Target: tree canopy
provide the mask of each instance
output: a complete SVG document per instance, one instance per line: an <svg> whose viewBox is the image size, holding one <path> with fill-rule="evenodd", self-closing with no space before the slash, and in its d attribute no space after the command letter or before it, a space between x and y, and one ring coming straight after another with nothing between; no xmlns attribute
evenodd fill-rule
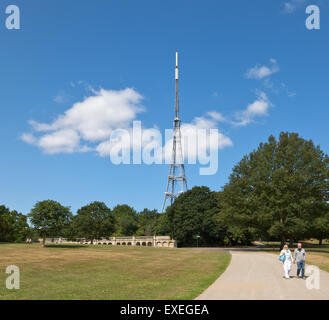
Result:
<svg viewBox="0 0 329 320"><path fill-rule="evenodd" d="M176 199L172 206L168 207L166 213L168 218L171 235L178 240L181 245L193 245L195 242L196 236L200 236L200 240L205 244L212 244L221 241L221 228L215 219L219 211L218 203L215 192L210 191L208 187L203 186L201 187L195 187L192 189L187 191Z"/></svg>
<svg viewBox="0 0 329 320"><path fill-rule="evenodd" d="M226 223L248 232L255 237L280 239L282 245L287 239L291 240L302 239L312 234L312 227L317 218L323 218L328 211L329 175L329 158L319 147L314 145L312 140L308 141L302 138L296 133L287 133L281 132L278 142L273 135L269 137L268 142L259 144L259 148L243 158L234 168L228 183L224 188L222 200L223 208L222 210Z"/></svg>
<svg viewBox="0 0 329 320"><path fill-rule="evenodd" d="M150 210L146 208L143 211L139 212L137 216L138 224L138 230L136 231L136 235L142 235L149 236L157 234L158 229L157 226L159 222L159 218L160 214L155 210Z"/></svg>
<svg viewBox="0 0 329 320"><path fill-rule="evenodd" d="M29 236L30 230L29 226L27 222L27 217L24 215L15 211L11 211L3 205L0 208L0 241L5 242L17 242L24 241Z"/></svg>
<svg viewBox="0 0 329 320"><path fill-rule="evenodd" d="M99 239L103 237L108 237L114 232L115 228L115 220L114 216L109 208L102 202L95 201L81 208L77 211L77 215L74 217L72 225L76 235L79 237L85 238L91 241L95 239Z"/></svg>
<svg viewBox="0 0 329 320"><path fill-rule="evenodd" d="M41 201L36 203L28 216L29 216L31 222L42 237L43 239L43 245L45 245L45 238L48 236L57 236L62 234L63 230L70 222L72 218L70 207L64 207L59 203L50 199L45 201Z"/></svg>
<svg viewBox="0 0 329 320"><path fill-rule="evenodd" d="M135 234L139 227L138 225L138 221L137 212L131 207L125 204L123 205L117 205L113 210L113 215L115 216L117 223L117 228L116 235L121 236L119 235L126 236L131 236Z"/></svg>

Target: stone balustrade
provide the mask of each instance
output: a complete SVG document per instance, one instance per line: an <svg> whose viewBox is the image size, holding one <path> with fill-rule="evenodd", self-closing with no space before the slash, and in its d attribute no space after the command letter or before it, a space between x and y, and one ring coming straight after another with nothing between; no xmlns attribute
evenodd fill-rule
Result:
<svg viewBox="0 0 329 320"><path fill-rule="evenodd" d="M75 241L70 241L64 238L46 238L46 245L51 243L56 244L73 244L96 245L111 245L132 246L167 247L173 248L178 246L176 240L172 240L170 236L138 236L124 237L120 237L112 237L99 239L91 241L84 239L78 239ZM42 239L35 240L27 239L27 242L42 242Z"/></svg>

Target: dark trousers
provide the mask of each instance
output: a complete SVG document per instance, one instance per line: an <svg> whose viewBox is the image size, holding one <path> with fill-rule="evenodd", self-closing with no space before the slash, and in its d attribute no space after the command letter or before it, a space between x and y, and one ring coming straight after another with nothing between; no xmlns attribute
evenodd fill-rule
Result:
<svg viewBox="0 0 329 320"><path fill-rule="evenodd" d="M300 272L301 270L302 272L302 278L304 278L305 268L305 261L300 261L298 262L297 263L297 276L299 276Z"/></svg>

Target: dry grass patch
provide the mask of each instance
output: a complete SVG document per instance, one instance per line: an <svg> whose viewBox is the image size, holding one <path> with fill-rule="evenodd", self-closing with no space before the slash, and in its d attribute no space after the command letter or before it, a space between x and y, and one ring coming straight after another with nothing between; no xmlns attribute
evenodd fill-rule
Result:
<svg viewBox="0 0 329 320"><path fill-rule="evenodd" d="M311 253L307 253L307 263L309 264L318 266L321 269L325 271L329 272L329 253L317 253L309 252Z"/></svg>
<svg viewBox="0 0 329 320"><path fill-rule="evenodd" d="M38 244L29 245L21 244L0 244L0 299L191 299L197 296L211 284L228 266L230 259L230 255L226 253L197 250L143 247L98 246L61 248L56 246L43 248ZM19 266L21 273L21 289L16 291L10 291L1 286L5 279L4 269L11 264Z"/></svg>

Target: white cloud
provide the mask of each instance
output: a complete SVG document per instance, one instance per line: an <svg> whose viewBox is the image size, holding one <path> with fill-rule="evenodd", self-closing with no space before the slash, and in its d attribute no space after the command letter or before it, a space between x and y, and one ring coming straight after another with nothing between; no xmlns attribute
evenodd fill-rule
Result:
<svg viewBox="0 0 329 320"><path fill-rule="evenodd" d="M152 139L158 131L154 128L141 128L141 139L132 135L133 123L139 113L143 112L144 108L141 103L143 99L142 95L132 88L117 91L101 89L97 91L93 90L93 94L76 103L69 109L49 123L41 123L34 120L29 121L32 128L32 133L23 133L21 138L24 142L39 147L44 153L50 154L84 152L95 151L100 157L108 156L116 142L120 141L124 150L130 150L134 146L141 144L142 148L152 143ZM181 128L182 134L183 148L188 157L195 156L196 152L208 152L213 149L220 150L234 145L229 137L218 130L219 124L224 123L233 126L245 126L253 121L257 117L263 117L268 115L268 110L271 104L265 92L258 92L256 100L247 106L246 109L235 113L231 119L216 111L208 111L203 116L195 117L190 123L183 123ZM166 162L171 155L172 139L168 139L164 145L165 136L163 141L157 145L157 149L161 150L160 155ZM196 134L199 129L206 129L206 138L200 142ZM190 145L197 146L198 150L191 148ZM210 140L217 143L209 143Z"/></svg>
<svg viewBox="0 0 329 320"><path fill-rule="evenodd" d="M292 98L296 97L296 92L292 91L291 93L289 90L288 95L289 96L287 97Z"/></svg>
<svg viewBox="0 0 329 320"><path fill-rule="evenodd" d="M53 99L55 103L62 104L64 104L66 101L66 97L64 93L60 93Z"/></svg>
<svg viewBox="0 0 329 320"><path fill-rule="evenodd" d="M182 128L182 136L185 137L189 138L192 136L192 132L199 129L218 129L218 126L219 122L223 122L225 118L219 113L217 112L211 111L213 112L207 112L205 116L199 117L194 118L191 122L192 123L183 123ZM219 149L224 149L225 147L229 147L233 146L233 144L230 138L219 132L217 137L218 141Z"/></svg>
<svg viewBox="0 0 329 320"><path fill-rule="evenodd" d="M292 13L296 11L300 6L307 2L307 0L290 0L284 3L284 12L287 13Z"/></svg>
<svg viewBox="0 0 329 320"><path fill-rule="evenodd" d="M212 119L217 121L220 122L227 122L228 120L219 112L213 111L211 111L206 114L212 118Z"/></svg>
<svg viewBox="0 0 329 320"><path fill-rule="evenodd" d="M189 123L183 123L181 127L182 141L182 147L185 158L193 158L197 157L197 152L204 154L208 153L212 149L222 149L233 146L231 139L227 136L220 132L210 132L210 129L218 129L218 125L220 121L219 113L213 112L207 112L204 116L196 117ZM156 163L162 163L164 162L169 163L172 155L172 131L165 142L165 135L155 128L141 128L141 139L138 141L138 137L133 135L133 129L131 128L124 130L118 130L114 132L110 139L102 142L96 147L96 150L101 157L109 156L112 149L119 146L123 152L130 151L134 148L132 147L139 144L144 151L150 145L156 153ZM204 129L207 141L198 139L197 133L199 129ZM212 140L217 139L218 143L210 144L209 141Z"/></svg>
<svg viewBox="0 0 329 320"><path fill-rule="evenodd" d="M279 71L279 67L277 61L274 59L270 59L270 61L269 65L257 65L246 72L245 77L249 79L255 79L259 80L270 76L275 73Z"/></svg>
<svg viewBox="0 0 329 320"><path fill-rule="evenodd" d="M34 120L28 121L35 133L24 133L20 138L27 143L38 146L44 153L49 154L82 152L95 151L102 157L109 155L112 148L119 140L125 150L129 149L138 144L137 137L133 137L132 132L132 124L138 113L145 111L141 103L143 97L136 90L128 89L118 91L101 89L98 91L92 90L93 95L85 98L80 102L75 103L72 107L57 117L51 123L41 123ZM196 117L189 123L183 123L182 128L183 140L186 139L194 143L196 138L193 135L196 129L206 129L217 128L218 123L229 121L220 113L212 110L201 117ZM150 143L156 132L155 128L141 128L142 139L141 144L144 147ZM218 148L221 149L234 145L230 138L219 132L216 138L218 141ZM173 141L169 141L163 148L166 150ZM209 146L199 146L202 148L209 148ZM162 149L162 144L157 147ZM171 150L167 153L171 156Z"/></svg>
<svg viewBox="0 0 329 320"><path fill-rule="evenodd" d="M294 12L296 8L294 4L290 2L286 2L284 5L284 12L289 13L290 13Z"/></svg>
<svg viewBox="0 0 329 320"><path fill-rule="evenodd" d="M36 143L37 139L32 135L34 134L28 133L24 133L21 135L21 139L25 142L29 144L32 144Z"/></svg>
<svg viewBox="0 0 329 320"><path fill-rule="evenodd" d="M181 127L182 141L182 146L184 158L188 160L188 163L193 163L197 158L200 161L206 161L207 157L212 151L217 152L227 147L232 147L233 143L230 138L219 131L218 128L219 122L222 122L222 117L220 113L214 112L207 112L204 116L196 117L189 123L183 123ZM166 163L170 163L173 142L171 138L164 146L163 151ZM203 128L203 133L199 130ZM210 129L218 129L213 131Z"/></svg>
<svg viewBox="0 0 329 320"><path fill-rule="evenodd" d="M264 92L258 92L257 94L258 96L256 100L252 103L248 105L246 109L235 114L235 118L236 120L232 122L233 125L240 126L245 126L250 123L253 122L254 118L262 116L267 116L269 107L272 105L267 96Z"/></svg>
<svg viewBox="0 0 329 320"><path fill-rule="evenodd" d="M77 131L73 129L61 129L63 130L58 130L48 134L46 134L40 137L37 144L41 148L45 151L45 153L51 154L62 153L70 153L77 152L81 150L80 145L80 139L79 135Z"/></svg>
<svg viewBox="0 0 329 320"><path fill-rule="evenodd" d="M35 132L42 134L37 136L24 133L21 138L25 142L39 146L45 153L51 154L64 152L68 153L85 151L90 149L86 143L92 143L102 141L109 138L112 131L117 128L127 128L136 115L144 110L141 104L142 97L138 92L130 88L118 91L101 89L98 91L93 91L94 95L87 97L81 102L76 103L63 114L59 116L51 123L40 123L33 120L29 122ZM84 145L80 145L83 140Z"/></svg>
<svg viewBox="0 0 329 320"><path fill-rule="evenodd" d="M254 67L250 69L245 73L245 77L249 79L253 79L262 80L262 84L265 89L269 89L273 93L278 94L281 92L285 92L290 98L295 96L296 94L295 92L288 90L285 83L276 81L271 78L271 74L272 75L280 70L278 63L275 59L271 58L268 65L259 65L259 64Z"/></svg>

